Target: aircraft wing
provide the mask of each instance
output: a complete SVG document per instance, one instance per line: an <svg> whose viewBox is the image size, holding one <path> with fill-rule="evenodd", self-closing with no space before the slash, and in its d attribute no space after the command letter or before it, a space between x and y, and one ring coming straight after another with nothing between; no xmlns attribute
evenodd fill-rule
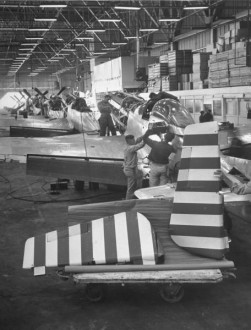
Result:
<svg viewBox="0 0 251 330"><path fill-rule="evenodd" d="M109 137L90 136L86 134L74 134L74 135L45 138L20 138L10 137L1 139L0 154L2 157L6 154L6 158L15 159L15 156L24 162L27 154L50 155L80 157L118 158L119 159L123 158L123 147L125 147L125 141L123 136Z"/></svg>
<svg viewBox="0 0 251 330"><path fill-rule="evenodd" d="M124 136L119 136L103 137L82 133L84 134L78 134L45 138L25 138L15 137L1 138L0 154L0 158L7 161L13 159L26 164L27 174L39 176L71 179L109 184L126 185L126 178L123 172L122 167L124 155L123 151L126 145ZM139 166L144 175L147 171L141 162L141 158L144 151L141 150L141 157L139 154Z"/></svg>
<svg viewBox="0 0 251 330"><path fill-rule="evenodd" d="M21 118L16 119L13 117L1 116L0 119L0 127L5 127L7 131L8 130L10 129L10 126L26 127L33 128L57 129L72 130L73 126L65 118L59 119L54 119L54 120L43 118L38 118L36 117L35 119L31 117L25 119Z"/></svg>

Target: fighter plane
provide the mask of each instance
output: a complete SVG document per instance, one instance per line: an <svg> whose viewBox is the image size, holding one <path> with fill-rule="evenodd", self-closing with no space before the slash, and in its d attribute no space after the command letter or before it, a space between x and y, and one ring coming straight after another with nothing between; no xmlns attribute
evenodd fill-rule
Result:
<svg viewBox="0 0 251 330"><path fill-rule="evenodd" d="M126 185L125 177L122 171L123 153L125 146L125 140L123 135L119 135L111 137L102 137L90 134L91 132L85 131L84 133L71 136L54 137L49 139L18 139L18 141L13 139L4 141L0 150L0 154L7 155L6 157L14 157L26 162L26 155L30 155L27 158L27 168L30 175L35 169L36 175L47 175L57 177L62 177L71 179L86 180L95 182ZM171 99L166 99L157 102L148 119L142 118L146 103L146 101L141 101L140 104L133 108L127 109L127 121L125 134L133 134L137 137L143 135L149 126L159 126L165 129L168 125L172 125L176 133L177 139L182 139L185 127L194 122L188 111L178 102ZM148 167L146 163L146 158L149 152L149 147L146 146L138 152L140 161L139 167L144 176L148 174ZM117 173L116 177L113 173Z"/></svg>
<svg viewBox="0 0 251 330"><path fill-rule="evenodd" d="M94 110L93 112L87 104L84 98L80 96L78 92L74 94L68 92L66 96L66 101L68 105L67 110L67 119L71 124L74 128L76 130L79 132L87 132L95 134L96 133L97 135L100 129L98 120L95 115Z"/></svg>
<svg viewBox="0 0 251 330"><path fill-rule="evenodd" d="M76 223L71 226L27 239L24 250L23 269L34 269L34 275L44 275L49 267L60 271L60 276L73 277L75 281L87 283L126 282L150 282L170 284L175 285L175 292L167 292L169 288L164 287L161 294L164 299L172 302L177 301L183 296L180 284L187 282L193 283L200 282L217 282L223 280L223 274L228 274L234 266L234 262L226 260L225 256L229 246L227 233L224 228L223 213L223 198L220 192L220 179L218 175L220 168L220 155L218 145L218 125L215 121L204 125L198 124L190 125L185 128L179 176L173 200L148 199L144 200L129 200L70 207L68 211L70 218ZM89 291L89 297L98 300L101 296L96 297Z"/></svg>

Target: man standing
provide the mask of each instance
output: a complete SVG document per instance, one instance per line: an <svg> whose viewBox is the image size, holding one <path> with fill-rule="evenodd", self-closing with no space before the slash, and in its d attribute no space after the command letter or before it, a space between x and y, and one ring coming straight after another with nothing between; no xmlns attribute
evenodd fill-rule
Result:
<svg viewBox="0 0 251 330"><path fill-rule="evenodd" d="M162 185L166 184L168 181L168 168L169 158L170 154L176 152L175 148L169 143L174 139L175 135L170 130L165 134L164 141L155 141L149 138L150 135L156 134L155 130L148 130L145 134L143 138L146 144L152 148L148 157L150 161L150 166L149 183L150 187Z"/></svg>
<svg viewBox="0 0 251 330"><path fill-rule="evenodd" d="M112 135L116 135L116 130L111 116L112 108L109 102L109 100L112 98L108 95L105 95L105 96L104 100L100 101L97 105L101 115L99 119L100 129L100 136L105 136L107 131L108 130L107 136L108 135L109 137L109 133L111 130Z"/></svg>
<svg viewBox="0 0 251 330"><path fill-rule="evenodd" d="M199 121L200 123L213 121L214 120L213 118L212 111L209 109L205 109L205 110L200 112L201 114L199 118Z"/></svg>
<svg viewBox="0 0 251 330"><path fill-rule="evenodd" d="M137 189L137 181L139 177L138 168L137 169L138 163L137 150L141 149L144 145L143 137L141 137L135 140L135 139L133 135L126 135L125 138L127 145L125 149L124 150L124 158L123 171L127 178L127 186L126 199L133 199L135 190Z"/></svg>

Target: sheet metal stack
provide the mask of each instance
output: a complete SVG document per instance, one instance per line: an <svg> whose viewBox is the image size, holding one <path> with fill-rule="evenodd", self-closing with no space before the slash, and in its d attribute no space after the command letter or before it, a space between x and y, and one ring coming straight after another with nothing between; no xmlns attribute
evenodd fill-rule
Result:
<svg viewBox="0 0 251 330"><path fill-rule="evenodd" d="M192 77L193 89L203 89L208 87L208 79L209 67L208 65L209 57L211 53L203 52L201 53L197 53L193 54L193 72Z"/></svg>

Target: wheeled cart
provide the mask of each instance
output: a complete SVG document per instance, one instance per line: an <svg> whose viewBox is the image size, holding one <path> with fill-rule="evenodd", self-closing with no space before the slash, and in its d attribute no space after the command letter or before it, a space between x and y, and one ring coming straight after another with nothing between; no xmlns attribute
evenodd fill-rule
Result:
<svg viewBox="0 0 251 330"><path fill-rule="evenodd" d="M218 283L227 278L235 278L233 271L233 264L228 261L219 261L223 264L223 269L216 268L208 269L188 269L182 270L180 265L176 265L177 270L164 270L170 268L175 268L167 265L157 265L153 266L133 265L95 266L65 267L64 275L58 275L72 278L75 284L80 284L85 286L85 292L89 301L96 302L103 300L105 296L106 289L109 284L119 284L123 286L127 284L157 284L160 295L166 302L173 303L179 302L184 297L184 284L209 283ZM182 266L189 268L188 264ZM195 268L192 264L190 268ZM217 261L214 265L217 266Z"/></svg>

